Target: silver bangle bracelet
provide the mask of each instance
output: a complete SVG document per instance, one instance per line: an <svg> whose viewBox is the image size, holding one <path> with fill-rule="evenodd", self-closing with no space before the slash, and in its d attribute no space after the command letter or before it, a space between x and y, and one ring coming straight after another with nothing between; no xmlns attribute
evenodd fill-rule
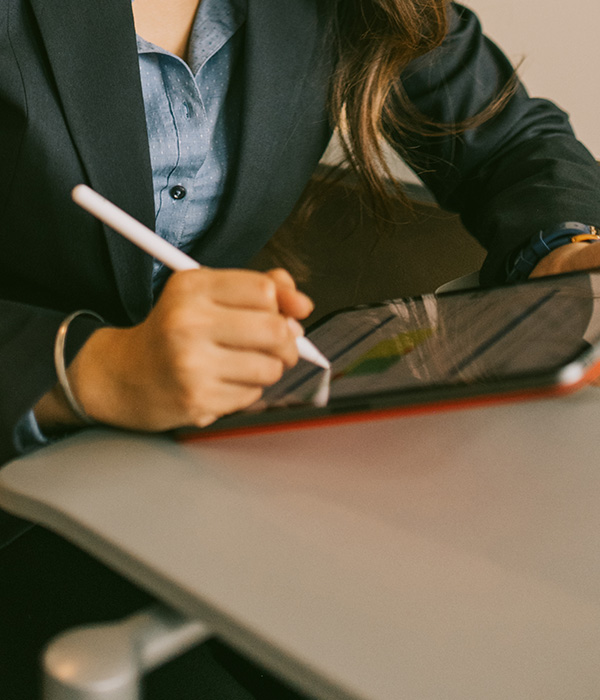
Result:
<svg viewBox="0 0 600 700"><path fill-rule="evenodd" d="M74 319L82 315L86 315L91 316L101 321L105 320L94 312L89 310L79 310L72 313L64 319L59 328L56 336L54 348L54 361L57 378L62 389L68 404L75 415L88 425L92 425L96 423L85 411L75 396L71 388L66 371L65 362L65 350L66 338L69 326Z"/></svg>

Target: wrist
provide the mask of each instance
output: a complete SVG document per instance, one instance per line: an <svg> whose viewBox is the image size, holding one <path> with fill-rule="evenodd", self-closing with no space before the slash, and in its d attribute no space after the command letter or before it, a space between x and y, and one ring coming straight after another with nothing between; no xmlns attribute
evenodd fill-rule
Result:
<svg viewBox="0 0 600 700"><path fill-rule="evenodd" d="M65 373L70 389L81 409L91 420L84 420L73 408L65 393L60 381L38 401L34 408L34 415L40 427L45 431L55 432L67 428L83 427L91 422L109 422L104 418L111 413L103 408L112 394L111 384L105 371L107 363L105 359L114 357L111 346L111 328L103 328L92 333L73 359Z"/></svg>
<svg viewBox="0 0 600 700"><path fill-rule="evenodd" d="M529 275L530 279L538 277L561 274L561 273L588 268L584 258L583 264L579 264L580 256L585 253L588 246L584 243L568 243L552 251L542 258L533 269Z"/></svg>
<svg viewBox="0 0 600 700"><path fill-rule="evenodd" d="M527 244L514 253L507 262L507 274L506 281L512 283L524 281L530 277L535 269L535 276L542 274L555 274L562 270L556 269L555 261L574 254L591 243L600 241L599 229L594 226L575 222L564 222L540 231L530 238ZM554 251L567 247L576 246L576 248L560 255L553 255ZM547 263L543 263L547 257L551 258ZM554 271L539 272L546 269Z"/></svg>
<svg viewBox="0 0 600 700"><path fill-rule="evenodd" d="M54 387L38 400L33 410L35 418L40 428L44 433L51 434L66 429L79 427L83 427L84 423L71 409L58 382Z"/></svg>
<svg viewBox="0 0 600 700"><path fill-rule="evenodd" d="M50 390L38 401L33 410L33 414L38 425L46 430L52 431L94 423L80 403L73 389L70 376L71 372L67 370L67 354L66 350L67 338L72 322L81 317L91 317L96 321L103 322L102 318L94 312L89 310L78 310L68 315L59 326L55 339L54 348L54 363L56 374L58 380L54 387Z"/></svg>
<svg viewBox="0 0 600 700"><path fill-rule="evenodd" d="M83 410L95 422L109 424L125 427L123 412L127 411L126 393L128 377L135 376L134 368L129 367L129 354L123 348L123 341L126 340L127 330L107 327L93 333L74 359L68 370L69 380Z"/></svg>

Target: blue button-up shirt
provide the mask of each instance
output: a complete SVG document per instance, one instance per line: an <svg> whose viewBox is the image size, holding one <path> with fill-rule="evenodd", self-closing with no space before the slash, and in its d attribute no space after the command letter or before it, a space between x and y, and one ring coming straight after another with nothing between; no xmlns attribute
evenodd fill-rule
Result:
<svg viewBox="0 0 600 700"><path fill-rule="evenodd" d="M201 0L190 37L188 62L138 37L138 51L153 175L157 234L187 252L215 219L224 190L228 173L231 169L237 124L236 96L228 88L236 59L240 51L242 34L240 29L245 19L245 0ZM168 273L159 262L154 262L154 288L161 284Z"/></svg>
<svg viewBox="0 0 600 700"><path fill-rule="evenodd" d="M201 0L190 36L188 62L138 36L137 43L153 179L157 233L178 247L188 251L199 237L210 227L219 209L228 174L231 170L237 138L237 121L236 96L229 88L236 58L239 54L246 11L246 0ZM16 427L17 440L21 449L46 444L47 440L30 410ZM153 269L153 287L158 291L169 272L156 260Z"/></svg>

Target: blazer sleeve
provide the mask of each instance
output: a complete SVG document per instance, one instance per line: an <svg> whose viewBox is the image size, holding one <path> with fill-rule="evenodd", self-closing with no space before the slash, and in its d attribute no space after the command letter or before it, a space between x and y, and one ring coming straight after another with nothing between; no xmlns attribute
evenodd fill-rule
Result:
<svg viewBox="0 0 600 700"><path fill-rule="evenodd" d="M0 464L16 456L24 450L20 444L17 428L20 421L35 404L57 381L53 358L53 352L56 333L67 313L40 308L12 301L0 300ZM66 363L70 362L92 332L103 324L91 317L81 316L75 319L69 327L66 348Z"/></svg>
<svg viewBox="0 0 600 700"><path fill-rule="evenodd" d="M510 253L523 245L537 231L560 222L572 220L595 225L600 224L600 168L590 153L574 136L567 114L547 100L531 98L520 82L514 94L501 112L478 127L453 135L391 135L402 143L410 162L442 207L459 213L466 227L489 252L481 272L481 283L487 285L502 283L505 278L505 263ZM475 115L488 105L509 81L514 69L499 48L484 35L477 17L469 10L457 4L451 4L449 33L440 47L410 64L402 75L402 88L416 108L430 119L443 123L456 123ZM391 110L402 109L391 96Z"/></svg>

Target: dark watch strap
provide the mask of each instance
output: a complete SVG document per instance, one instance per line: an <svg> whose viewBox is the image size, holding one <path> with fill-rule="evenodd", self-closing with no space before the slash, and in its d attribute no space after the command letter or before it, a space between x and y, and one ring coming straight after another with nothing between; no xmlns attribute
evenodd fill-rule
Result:
<svg viewBox="0 0 600 700"><path fill-rule="evenodd" d="M570 243L583 242L591 243L600 241L599 229L592 225L583 224L578 222L563 222L551 228L545 229L532 236L528 243L509 259L507 266L507 276L506 281L510 283L525 281L539 261L553 250Z"/></svg>

